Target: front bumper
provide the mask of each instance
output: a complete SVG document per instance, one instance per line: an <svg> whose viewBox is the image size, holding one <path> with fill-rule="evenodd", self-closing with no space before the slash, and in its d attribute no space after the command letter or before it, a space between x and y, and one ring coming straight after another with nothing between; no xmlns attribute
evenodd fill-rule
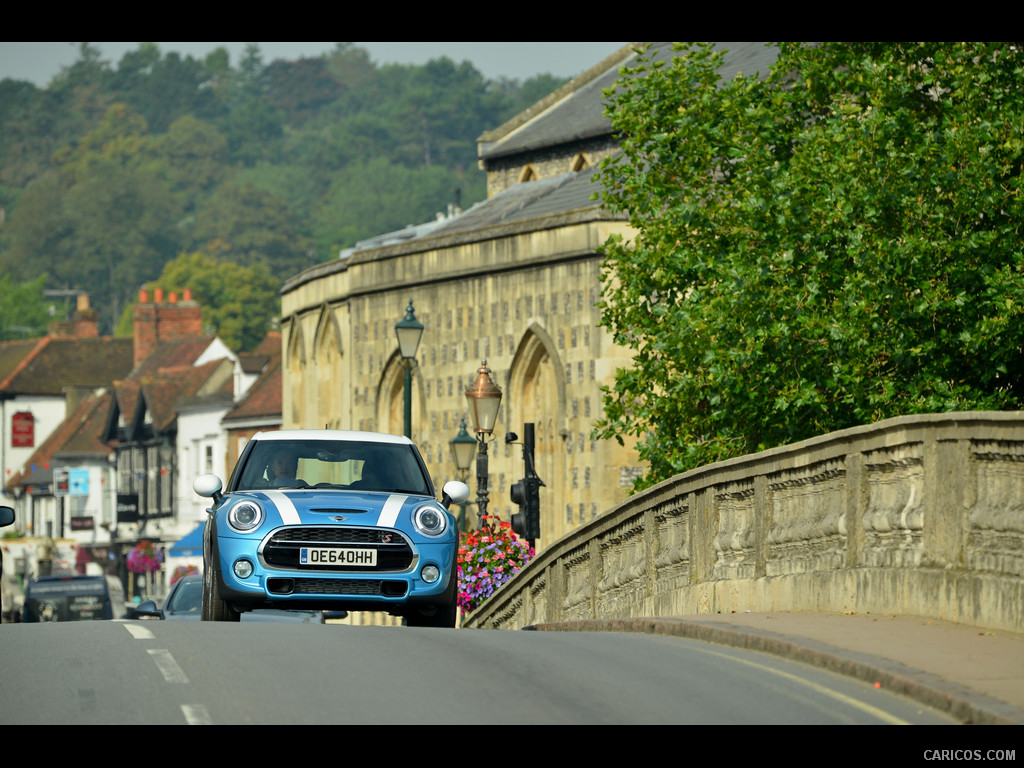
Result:
<svg viewBox="0 0 1024 768"><path fill-rule="evenodd" d="M401 613L406 607L447 606L455 597L457 539L435 542L417 541L397 530L370 527L318 526L283 526L272 531L260 540L233 535L216 536L213 555L219 563L221 596L240 610L264 607L303 609L376 610ZM378 551L377 567L300 566L297 552L303 546L372 548ZM237 575L235 565L245 559L253 571L242 579ZM424 578L424 570L438 572L438 578L431 582Z"/></svg>

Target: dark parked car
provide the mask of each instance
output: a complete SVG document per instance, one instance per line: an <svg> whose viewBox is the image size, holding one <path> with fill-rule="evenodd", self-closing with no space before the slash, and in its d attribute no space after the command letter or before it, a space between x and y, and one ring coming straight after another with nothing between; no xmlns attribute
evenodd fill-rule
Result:
<svg viewBox="0 0 1024 768"><path fill-rule="evenodd" d="M200 610L202 595L202 575L188 575L179 579L172 587L161 608L157 608L154 600L144 600L133 609L136 616L156 617L161 619L182 620L201 620Z"/></svg>
<svg viewBox="0 0 1024 768"><path fill-rule="evenodd" d="M5 527L11 525L15 520L15 512L13 508L5 506L0 506L0 527ZM2 548L0 548L0 575L3 571ZM3 614L2 602L0 602L0 618Z"/></svg>
<svg viewBox="0 0 1024 768"><path fill-rule="evenodd" d="M22 621L28 623L43 622L122 619L127 616L124 588L119 579L109 576L74 575L70 576L51 576L31 580L26 587Z"/></svg>
<svg viewBox="0 0 1024 768"><path fill-rule="evenodd" d="M153 600L145 600L135 607L134 613L136 617L149 617L167 620L188 620L199 621L201 617L201 606L203 583L203 577L199 575L189 575L181 578L173 585L161 608L157 608ZM254 610L245 615L245 620L252 621L309 623L320 624L325 622L325 613L317 611Z"/></svg>

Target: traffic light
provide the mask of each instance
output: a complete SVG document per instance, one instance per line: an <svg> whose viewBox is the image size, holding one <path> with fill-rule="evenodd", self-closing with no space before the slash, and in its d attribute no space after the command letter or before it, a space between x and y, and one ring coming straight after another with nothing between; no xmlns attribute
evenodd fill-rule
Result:
<svg viewBox="0 0 1024 768"><path fill-rule="evenodd" d="M537 475L534 468L534 425L528 422L524 427L524 458L526 465L526 477L513 484L510 491L512 501L519 506L520 511L512 515L512 530L517 536L528 541L532 547L540 536L540 507L539 490L544 484Z"/></svg>

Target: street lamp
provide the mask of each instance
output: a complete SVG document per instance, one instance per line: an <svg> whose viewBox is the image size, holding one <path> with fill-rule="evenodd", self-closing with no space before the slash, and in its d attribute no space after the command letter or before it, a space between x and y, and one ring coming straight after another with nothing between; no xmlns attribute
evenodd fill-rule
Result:
<svg viewBox="0 0 1024 768"><path fill-rule="evenodd" d="M405 368L404 379L404 436L411 439L412 405L412 377L411 372L416 354L424 329L423 324L418 321L414 314L412 299L410 299L404 318L395 325L395 330L398 341L400 353Z"/></svg>
<svg viewBox="0 0 1024 768"><path fill-rule="evenodd" d="M457 470L459 480L463 482L467 479L470 466L477 448L477 441L467 433L465 419L461 419L459 433L449 441L450 451ZM464 502L460 504L459 529L464 531L465 521L465 511L466 503Z"/></svg>
<svg viewBox="0 0 1024 768"><path fill-rule="evenodd" d="M482 521L487 512L488 494L487 488L488 478L487 440L494 428L502 395L501 390L491 379L490 371L484 358L475 382L465 392L470 411L474 422L478 442L477 469L478 497L477 496L478 514Z"/></svg>

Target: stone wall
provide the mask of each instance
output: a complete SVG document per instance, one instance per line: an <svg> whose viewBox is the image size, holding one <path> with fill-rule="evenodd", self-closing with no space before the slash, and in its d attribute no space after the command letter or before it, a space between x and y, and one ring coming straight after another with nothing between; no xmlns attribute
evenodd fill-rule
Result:
<svg viewBox="0 0 1024 768"><path fill-rule="evenodd" d="M675 477L625 501L551 545L464 623L467 627L514 628L558 620L794 610L917 615L1018 632L1024 631L1024 414L1017 412L981 412L906 416L822 436L792 445L711 465Z"/></svg>
<svg viewBox="0 0 1024 768"><path fill-rule="evenodd" d="M521 446L503 442L506 431L522 435L524 422L535 423L537 472L546 484L541 493L541 548L625 498L639 462L631 446L591 439L592 426L601 414L603 387L613 384L615 371L629 363L630 351L616 346L607 330L600 326L600 246L613 234L628 233L628 224L592 209L380 247L311 268L286 284L282 296L282 386L284 427L358 429L402 434L404 370L399 357L394 328L412 299L417 317L425 326L413 374L412 433L438 488L457 475L448 444L468 416L465 394L484 357L503 393L494 442L489 449L489 511L507 520L517 508L510 499L510 486L525 473Z"/></svg>

